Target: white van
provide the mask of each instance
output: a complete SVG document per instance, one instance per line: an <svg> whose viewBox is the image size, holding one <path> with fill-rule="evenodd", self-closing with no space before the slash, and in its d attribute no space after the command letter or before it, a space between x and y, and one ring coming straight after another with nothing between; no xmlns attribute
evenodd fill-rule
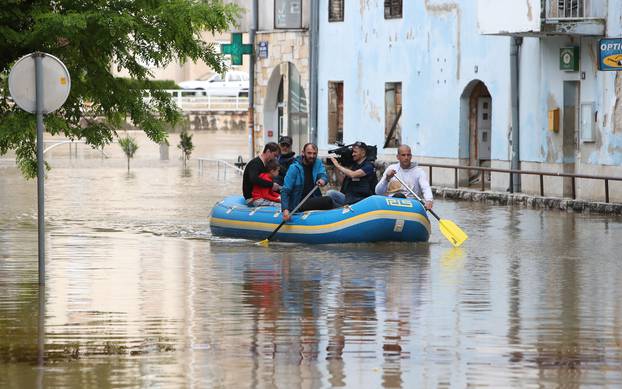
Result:
<svg viewBox="0 0 622 389"><path fill-rule="evenodd" d="M219 74L215 74L206 80L191 80L179 82L178 84L182 89L195 90L201 90L205 92L205 95L222 96L248 96L249 82L249 74L241 71L230 71L225 73L224 78Z"/></svg>

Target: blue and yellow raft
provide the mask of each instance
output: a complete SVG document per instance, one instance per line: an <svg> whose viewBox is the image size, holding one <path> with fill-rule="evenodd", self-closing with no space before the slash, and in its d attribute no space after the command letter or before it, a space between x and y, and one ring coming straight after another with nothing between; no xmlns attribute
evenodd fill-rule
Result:
<svg viewBox="0 0 622 389"><path fill-rule="evenodd" d="M396 241L425 242L430 238L430 222L422 205L415 199L401 199L374 195L350 206L324 211L311 211L296 213L289 222L284 225L271 240L275 241L309 243L316 244ZM260 240L265 239L282 221L281 209L274 207L247 207L242 196L230 196L219 202L212 209L210 224L212 235L216 236Z"/></svg>

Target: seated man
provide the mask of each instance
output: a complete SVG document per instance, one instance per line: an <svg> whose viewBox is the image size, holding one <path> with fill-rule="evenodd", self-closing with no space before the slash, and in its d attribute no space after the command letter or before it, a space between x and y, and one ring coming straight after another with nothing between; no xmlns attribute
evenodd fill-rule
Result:
<svg viewBox="0 0 622 389"><path fill-rule="evenodd" d="M336 207L342 206L346 204L353 204L361 200L374 194L374 189L376 181L375 170L373 165L367 158L367 147L365 143L361 142L355 142L352 147L352 156L354 163L350 168L346 168L339 163L335 157L330 157L336 169L346 175L342 185L341 191L331 190L326 193L331 197Z"/></svg>
<svg viewBox="0 0 622 389"><path fill-rule="evenodd" d="M296 153L292 149L292 138L288 136L282 136L279 141L280 151L280 155L278 158L278 163L281 165L279 177L274 180L276 182L281 185L283 185L285 175L290 166L294 161L296 157Z"/></svg>
<svg viewBox="0 0 622 389"><path fill-rule="evenodd" d="M312 143L308 143L303 148L300 156L296 158L290 167L285 177L284 184L281 190L281 202L283 214L283 220L288 221L291 217L290 213L316 185L323 186L328 182L328 177L324 165L317 157L318 149L316 145ZM300 211L324 209L332 209L332 200L322 195L319 189L316 189L309 199L301 206Z"/></svg>
<svg viewBox="0 0 622 389"><path fill-rule="evenodd" d="M267 172L266 167L266 163L271 160L275 160L278 156L280 152L279 146L275 142L270 142L265 145L262 153L258 156L250 160L245 167L243 174L243 181L242 183L243 195L246 200L247 204L252 205L253 196L252 195L253 187L256 186L267 188L271 188L275 191L279 190L281 186L276 183L262 179L260 175Z"/></svg>
<svg viewBox="0 0 622 389"><path fill-rule="evenodd" d="M398 180L393 178L396 175L418 195L424 202L426 209L432 209L433 203L433 195L425 171L412 162L412 155L411 148L405 144L398 147L397 158L399 163L393 164L387 167L381 179L375 187L375 194L404 198L413 196Z"/></svg>

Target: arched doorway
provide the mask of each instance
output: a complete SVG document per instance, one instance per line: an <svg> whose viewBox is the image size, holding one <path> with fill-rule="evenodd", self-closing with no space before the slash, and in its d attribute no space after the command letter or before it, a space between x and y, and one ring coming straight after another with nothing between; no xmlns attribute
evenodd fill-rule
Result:
<svg viewBox="0 0 622 389"><path fill-rule="evenodd" d="M478 80L472 80L465 88L461 96L460 145L460 160L462 165L489 167L491 166L492 110L492 99L488 89L482 81ZM461 174L460 180L462 185L481 185L481 175L475 170L470 170L466 173ZM490 175L487 173L485 185L489 187L490 183Z"/></svg>
<svg viewBox="0 0 622 389"><path fill-rule="evenodd" d="M266 135L266 142L273 141L277 142L280 136L287 135L292 137L294 151L298 152L309 139L308 128L308 112L306 96L301 80L301 76L295 65L289 62L284 62L275 67L269 79L264 107L264 127Z"/></svg>

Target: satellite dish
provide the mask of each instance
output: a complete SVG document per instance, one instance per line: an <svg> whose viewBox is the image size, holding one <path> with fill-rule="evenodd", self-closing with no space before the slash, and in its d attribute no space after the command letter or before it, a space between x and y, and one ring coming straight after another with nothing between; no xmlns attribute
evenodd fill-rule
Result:
<svg viewBox="0 0 622 389"><path fill-rule="evenodd" d="M70 93L71 83L69 72L63 63L55 56L45 53L31 53L20 58L12 68L9 74L9 90L12 97L16 104L25 111L32 113L36 113L35 59L35 55L42 55L43 100L42 105L43 114L47 114L56 110L62 106Z"/></svg>

